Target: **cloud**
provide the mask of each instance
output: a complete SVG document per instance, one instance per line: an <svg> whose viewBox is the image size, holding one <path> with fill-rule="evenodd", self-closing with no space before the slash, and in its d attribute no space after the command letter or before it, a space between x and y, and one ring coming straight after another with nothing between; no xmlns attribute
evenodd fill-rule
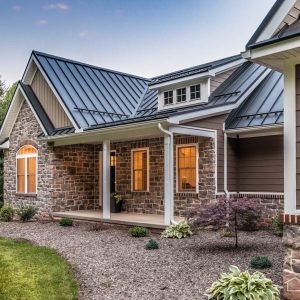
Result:
<svg viewBox="0 0 300 300"><path fill-rule="evenodd" d="M48 23L48 21L44 19L39 19L35 21L35 24L41 26L47 25Z"/></svg>
<svg viewBox="0 0 300 300"><path fill-rule="evenodd" d="M13 5L11 8L13 11L18 12L21 10L21 6L19 5Z"/></svg>
<svg viewBox="0 0 300 300"><path fill-rule="evenodd" d="M89 31L83 31L79 32L79 37L84 38L90 38L95 36L95 32Z"/></svg>
<svg viewBox="0 0 300 300"><path fill-rule="evenodd" d="M45 10L51 10L68 11L70 9L69 5L68 5L64 3L51 3L45 6L44 7Z"/></svg>

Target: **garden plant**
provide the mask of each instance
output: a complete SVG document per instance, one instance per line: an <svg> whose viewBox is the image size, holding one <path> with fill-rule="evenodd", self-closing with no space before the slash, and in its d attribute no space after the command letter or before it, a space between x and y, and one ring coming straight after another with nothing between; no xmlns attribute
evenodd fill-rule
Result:
<svg viewBox="0 0 300 300"><path fill-rule="evenodd" d="M147 231L149 230L144 227L136 226L133 227L129 229L129 234L133 237L143 237L147 236L149 232Z"/></svg>
<svg viewBox="0 0 300 300"><path fill-rule="evenodd" d="M30 220L35 216L38 211L38 209L36 207L32 206L22 206L22 207L16 210L16 212L19 217L21 221L26 222Z"/></svg>
<svg viewBox="0 0 300 300"><path fill-rule="evenodd" d="M165 238L177 238L179 239L187 237L191 235L192 235L192 233L189 222L187 220L183 220L177 224L172 224L167 227L162 234L162 237Z"/></svg>

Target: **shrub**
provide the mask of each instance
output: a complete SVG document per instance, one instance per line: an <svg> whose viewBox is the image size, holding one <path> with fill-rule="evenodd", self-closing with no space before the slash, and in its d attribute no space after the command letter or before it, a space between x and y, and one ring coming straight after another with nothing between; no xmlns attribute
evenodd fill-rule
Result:
<svg viewBox="0 0 300 300"><path fill-rule="evenodd" d="M145 247L148 251L149 250L158 249L159 248L159 244L155 241L156 240L150 239L147 243Z"/></svg>
<svg viewBox="0 0 300 300"><path fill-rule="evenodd" d="M59 225L62 226L66 227L69 226L73 226L73 220L69 218L65 218L67 217L63 218L59 221Z"/></svg>
<svg viewBox="0 0 300 300"><path fill-rule="evenodd" d="M129 234L134 237L144 237L148 235L148 229L144 228L145 227L136 226L129 229Z"/></svg>
<svg viewBox="0 0 300 300"><path fill-rule="evenodd" d="M256 256L251 259L251 263L250 264L252 268L259 269L270 268L272 265L271 261L266 257L264 256Z"/></svg>
<svg viewBox="0 0 300 300"><path fill-rule="evenodd" d="M36 207L32 206L22 206L21 208L16 210L16 212L20 218L21 221L25 222L31 220L38 211L38 209Z"/></svg>
<svg viewBox="0 0 300 300"><path fill-rule="evenodd" d="M273 217L271 221L272 223L272 227L275 234L279 236L283 236L283 224L280 220L278 215L277 215Z"/></svg>
<svg viewBox="0 0 300 300"><path fill-rule="evenodd" d="M228 225L231 230L235 233L235 246L238 247L238 229L243 228L252 229L250 230L256 229L258 223L261 215L262 207L257 201L246 198L240 199L228 199L225 197L219 197L216 201L210 202L204 202L197 206L199 207L189 211L187 215L189 221L195 226L204 227L209 226L213 226L216 228L223 228Z"/></svg>
<svg viewBox="0 0 300 300"><path fill-rule="evenodd" d="M184 238L190 235L192 235L192 232L189 224L187 220L183 220L177 224L173 224L167 227L162 234L162 237L167 238L177 238L179 239Z"/></svg>
<svg viewBox="0 0 300 300"><path fill-rule="evenodd" d="M273 284L271 280L265 277L263 273L257 272L250 274L248 271L242 272L236 266L232 266L229 268L230 272L228 273L223 273L220 278L220 279L213 283L212 285L206 292L208 296L208 299L243 299L247 300L254 299L261 300L259 299L274 300L280 300L279 291L279 287Z"/></svg>
<svg viewBox="0 0 300 300"><path fill-rule="evenodd" d="M0 201L0 209L4 206L4 202L2 201Z"/></svg>
<svg viewBox="0 0 300 300"><path fill-rule="evenodd" d="M6 222L12 221L14 216L15 211L14 210L10 205L5 205L1 208L0 213L0 220Z"/></svg>

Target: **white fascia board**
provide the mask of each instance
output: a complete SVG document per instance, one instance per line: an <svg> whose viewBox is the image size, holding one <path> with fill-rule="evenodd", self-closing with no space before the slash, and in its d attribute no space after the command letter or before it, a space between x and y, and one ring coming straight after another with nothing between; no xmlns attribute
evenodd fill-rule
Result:
<svg viewBox="0 0 300 300"><path fill-rule="evenodd" d="M244 128L230 129L224 131L227 133L228 137L236 137L238 134L239 138L246 138L264 136L278 135L282 135L283 133L284 125L282 124L278 124L274 125L267 125L251 127Z"/></svg>
<svg viewBox="0 0 300 300"><path fill-rule="evenodd" d="M214 130L203 128L194 127L186 126L170 126L169 129L170 132L177 134L189 135L196 136L204 137L215 138L216 134L216 130Z"/></svg>
<svg viewBox="0 0 300 300"><path fill-rule="evenodd" d="M178 124L199 119L207 118L212 116L217 115L228 113L232 110L238 107L253 91L266 77L271 71L270 69L266 69L262 75L260 77L243 95L238 102L235 103L212 108L205 109L197 111L189 112L176 116L170 117L168 120L169 123Z"/></svg>
<svg viewBox="0 0 300 300"><path fill-rule="evenodd" d="M271 44L250 50L250 56L248 52L248 54L250 59L253 60L279 53L291 50L300 47L300 37L296 37L294 38L293 38Z"/></svg>
<svg viewBox="0 0 300 300"><path fill-rule="evenodd" d="M47 83L57 99L62 107L67 116L71 122L76 131L80 129L70 113L59 95L56 91L54 87L46 74L41 66L37 60L33 55L32 57L31 64L34 62L39 70L42 74ZM23 77L24 78L26 78L26 72L28 72L30 66L29 64Z"/></svg>
<svg viewBox="0 0 300 300"><path fill-rule="evenodd" d="M289 12L294 6L295 5L297 1L295 0L285 0L281 5L280 7L273 16L262 32L260 34L256 40L255 42L258 42L266 40L272 37L275 32Z"/></svg>

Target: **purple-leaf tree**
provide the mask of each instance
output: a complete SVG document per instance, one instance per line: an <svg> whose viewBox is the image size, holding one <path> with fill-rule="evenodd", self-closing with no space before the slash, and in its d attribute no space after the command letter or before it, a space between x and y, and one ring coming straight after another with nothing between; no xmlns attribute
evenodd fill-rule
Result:
<svg viewBox="0 0 300 300"><path fill-rule="evenodd" d="M188 211L187 216L190 223L194 226L203 228L210 225L218 229L227 227L235 233L235 247L238 248L238 229L248 230L249 231L256 230L261 217L262 206L257 201L247 198L239 199L220 197L215 201L202 203L198 207Z"/></svg>

